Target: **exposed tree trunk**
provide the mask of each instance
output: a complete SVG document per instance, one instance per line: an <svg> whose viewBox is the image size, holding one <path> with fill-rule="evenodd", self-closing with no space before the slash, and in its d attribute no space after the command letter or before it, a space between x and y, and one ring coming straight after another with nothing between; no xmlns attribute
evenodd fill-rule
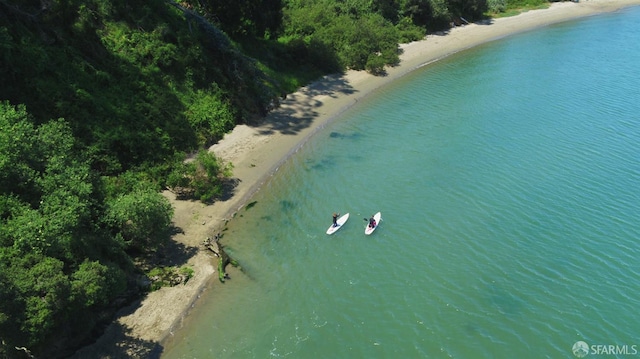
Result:
<svg viewBox="0 0 640 359"><path fill-rule="evenodd" d="M221 235L217 234L213 239L207 237L203 244L204 244L205 248L213 252L215 256L219 258L218 261L218 272L219 280L224 283L229 277L226 271L226 266L230 264L237 268L238 264L237 261L233 259L228 255L224 249L223 245L220 243Z"/></svg>

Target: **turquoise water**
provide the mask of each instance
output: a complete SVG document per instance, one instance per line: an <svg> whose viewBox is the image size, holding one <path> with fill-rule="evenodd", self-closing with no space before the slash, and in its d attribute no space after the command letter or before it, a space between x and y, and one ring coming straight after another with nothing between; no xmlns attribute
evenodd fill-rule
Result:
<svg viewBox="0 0 640 359"><path fill-rule="evenodd" d="M576 340L595 345L640 346L640 89L640 7L520 34L464 52L421 69L369 96L307 142L254 197L255 206L239 212L222 239L245 271L231 271L232 278L221 289L206 294L166 346L162 358L421 358L570 358ZM351 219L333 237L325 234L333 212L351 213ZM383 220L372 236L364 236L365 218L380 210Z"/></svg>

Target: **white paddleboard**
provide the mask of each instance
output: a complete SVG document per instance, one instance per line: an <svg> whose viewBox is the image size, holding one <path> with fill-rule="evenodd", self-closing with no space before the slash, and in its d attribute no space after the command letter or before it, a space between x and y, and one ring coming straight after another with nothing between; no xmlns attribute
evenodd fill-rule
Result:
<svg viewBox="0 0 640 359"><path fill-rule="evenodd" d="M349 213L347 213L337 219L337 226L334 226L333 224L327 229L326 233L328 234L332 234L334 233L342 227L347 221L349 217Z"/></svg>
<svg viewBox="0 0 640 359"><path fill-rule="evenodd" d="M379 225L381 220L381 212L378 212L373 216L376 223L376 226L374 227L370 227L368 222L365 228L365 234L368 235L369 235L375 231Z"/></svg>

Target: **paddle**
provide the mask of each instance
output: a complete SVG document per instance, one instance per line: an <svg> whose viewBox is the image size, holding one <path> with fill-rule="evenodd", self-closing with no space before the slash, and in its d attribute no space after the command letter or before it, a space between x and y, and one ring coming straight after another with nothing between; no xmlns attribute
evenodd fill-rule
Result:
<svg viewBox="0 0 640 359"><path fill-rule="evenodd" d="M369 219L367 218L363 218L364 221L369 221ZM379 222L380 222L384 219L380 218Z"/></svg>
<svg viewBox="0 0 640 359"><path fill-rule="evenodd" d="M376 224L375 226L376 228L379 223L380 221L381 223L382 219L381 217L380 219ZM368 221L371 219L365 218L363 218L364 221Z"/></svg>

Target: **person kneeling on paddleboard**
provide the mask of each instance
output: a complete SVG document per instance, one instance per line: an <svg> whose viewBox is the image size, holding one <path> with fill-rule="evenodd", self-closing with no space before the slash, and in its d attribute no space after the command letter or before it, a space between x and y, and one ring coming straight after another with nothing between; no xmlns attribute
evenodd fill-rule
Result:
<svg viewBox="0 0 640 359"><path fill-rule="evenodd" d="M374 228L376 226L376 222L373 216L369 219L369 226L370 228Z"/></svg>

